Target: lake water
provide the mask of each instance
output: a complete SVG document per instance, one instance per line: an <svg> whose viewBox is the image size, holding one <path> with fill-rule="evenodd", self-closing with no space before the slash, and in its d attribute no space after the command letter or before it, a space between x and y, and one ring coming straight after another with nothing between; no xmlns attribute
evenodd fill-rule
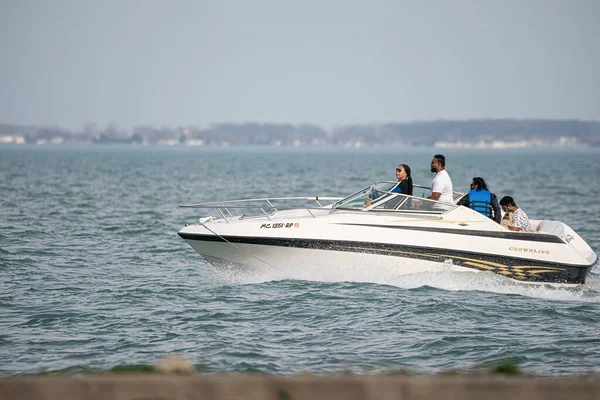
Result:
<svg viewBox="0 0 600 400"><path fill-rule="evenodd" d="M178 205L214 200L274 196L343 196L381 179L395 180L395 168L400 162L411 166L415 183L429 184L433 176L428 166L436 149L413 148L311 149L263 148L209 148L98 146L0 146L0 376L60 370L106 369L124 364L150 364L169 354L181 354L204 372L234 372L257 371L280 374L302 373L407 371L426 373L483 368L509 358L526 372L555 375L600 372L600 271L597 265L583 287L561 288L516 283L495 275L467 273L431 273L397 276L348 264L347 269L285 276L275 269L253 274L229 275L208 264L175 234L186 223L197 222L198 210L178 208ZM466 191L473 176L483 176L499 198L510 194L532 219L562 219L576 231L599 253L600 149L443 150L455 190Z"/></svg>

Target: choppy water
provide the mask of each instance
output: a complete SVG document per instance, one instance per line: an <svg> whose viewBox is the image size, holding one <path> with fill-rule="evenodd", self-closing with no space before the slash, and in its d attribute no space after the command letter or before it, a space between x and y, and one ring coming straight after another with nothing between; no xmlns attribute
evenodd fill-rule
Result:
<svg viewBox="0 0 600 400"><path fill-rule="evenodd" d="M347 269L285 275L275 269L247 275L228 275L211 267L175 234L183 225L197 220L197 210L177 208L181 204L233 198L297 195L344 196L376 180L394 179L394 169L400 162L411 165L416 183L432 181L428 166L435 149L200 149L153 147L30 147L0 146L0 376L70 368L106 368L126 364L150 364L166 354L181 354L206 372L259 370L270 373L408 370L423 373L472 368L510 358L527 372L559 375L600 371L600 272L597 266L582 288L561 288L518 284L495 275L462 273L419 274L398 277L348 264ZM466 190L473 176L485 176L497 196L512 195L531 218L561 219L576 230L599 253L600 150L590 150L522 150L516 151L446 150L447 166L457 190Z"/></svg>

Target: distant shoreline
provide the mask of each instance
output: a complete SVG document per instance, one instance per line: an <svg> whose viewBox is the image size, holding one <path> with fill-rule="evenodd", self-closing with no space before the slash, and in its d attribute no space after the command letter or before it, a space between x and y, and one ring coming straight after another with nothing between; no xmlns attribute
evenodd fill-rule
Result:
<svg viewBox="0 0 600 400"><path fill-rule="evenodd" d="M295 146L291 145L249 144L214 144L201 146L181 144L166 144L162 143L148 144L113 142L96 143L92 142L70 142L54 143L50 142L36 143L0 142L0 148L75 148L79 147L112 148L158 148L211 150L224 149L263 149L282 150L335 149L342 150L395 149L428 150L440 152L458 150L471 150L475 151L482 150L502 151L527 150L556 150L599 149L600 145L586 145L568 146L546 145L542 144L514 146L515 145L481 146L458 144L442 145L432 145L372 144L362 144L357 146L337 144L327 144L313 145L307 144Z"/></svg>
<svg viewBox="0 0 600 400"><path fill-rule="evenodd" d="M0 144L146 144L179 145L203 147L208 146L245 146L249 145L283 147L320 146L326 145L358 148L372 145L393 146L429 146L439 148L513 148L536 147L600 147L600 121L562 120L532 120L502 119L497 120L436 121L338 126L328 131L314 124L224 123L214 124L207 128L194 126L160 127L145 125L135 126L128 132L113 121L102 128L92 123L83 125L79 130L71 130L55 126L0 124Z"/></svg>

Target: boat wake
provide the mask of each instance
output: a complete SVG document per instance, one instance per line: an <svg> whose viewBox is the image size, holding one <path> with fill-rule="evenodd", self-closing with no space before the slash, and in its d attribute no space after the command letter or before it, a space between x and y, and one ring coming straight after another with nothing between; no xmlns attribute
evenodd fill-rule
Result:
<svg viewBox="0 0 600 400"><path fill-rule="evenodd" d="M566 301L600 302L600 266L596 265L589 275L585 285L567 285L543 283L520 282L490 272L438 271L421 272L403 275L384 267L370 267L366 269L360 266L333 266L327 269L317 268L307 265L297 266L288 266L277 270L273 268L253 269L243 266L232 266L225 268L214 268L207 264L207 272L213 282L222 285L240 285L293 280L331 283L338 282L370 283L393 286L403 289L414 289L427 286L446 291L479 291L503 294L518 295L549 300Z"/></svg>

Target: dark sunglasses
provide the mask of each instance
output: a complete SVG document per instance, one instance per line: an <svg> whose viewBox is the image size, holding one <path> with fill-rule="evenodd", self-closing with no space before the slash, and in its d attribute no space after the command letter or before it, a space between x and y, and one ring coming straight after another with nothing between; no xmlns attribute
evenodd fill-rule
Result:
<svg viewBox="0 0 600 400"><path fill-rule="evenodd" d="M396 172L401 172L404 170L400 168L398 168L397 167Z"/></svg>

